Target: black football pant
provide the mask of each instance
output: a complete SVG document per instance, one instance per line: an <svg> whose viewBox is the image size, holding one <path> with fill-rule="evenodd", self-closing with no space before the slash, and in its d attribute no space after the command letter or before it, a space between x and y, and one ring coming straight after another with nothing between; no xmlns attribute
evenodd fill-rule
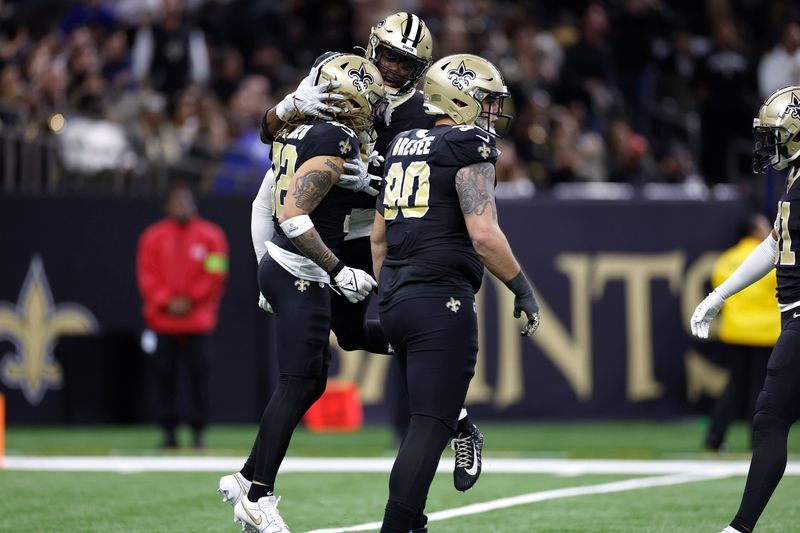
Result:
<svg viewBox="0 0 800 533"><path fill-rule="evenodd" d="M331 302L331 327L337 337L337 342L342 349L347 351L362 350L377 354L388 355L388 342L378 320L367 320L366 317L372 292L363 301L356 303L349 302L344 296L334 293ZM374 277L369 236L344 242L338 256L345 265L363 270Z"/></svg>
<svg viewBox="0 0 800 533"><path fill-rule="evenodd" d="M757 400L753 424L753 454L742 500L739 510L731 525L740 531L747 532L752 531L784 473L787 461L787 444L789 430L792 424L800 418L800 318L793 318L795 309L782 313L782 331L768 361L766 379Z"/></svg>
<svg viewBox="0 0 800 533"><path fill-rule="evenodd" d="M210 362L207 347L207 335L178 335L158 334L156 350L154 356L154 364L157 378L160 409L160 423L167 435L173 434L179 422L179 403L178 393L180 377L185 366L188 378L189 404L190 408L188 422L193 429L202 431L207 421L207 387L208 371Z"/></svg>
<svg viewBox="0 0 800 533"><path fill-rule="evenodd" d="M727 345L725 353L726 364L730 374L730 378L723 392L717 400L711 413L709 429L705 439L706 448L718 450L723 443L729 426L744 412L746 420L751 421L754 415L756 401L763 386L766 374L767 362L771 353L772 348L740 345Z"/></svg>
<svg viewBox="0 0 800 533"><path fill-rule="evenodd" d="M373 292L364 301L352 304L343 296L333 293L332 299L331 327L336 335L339 346L345 351L363 350L376 354L388 354L388 342L378 320L367 320L366 316ZM373 268L369 236L344 242L338 256L347 266L361 269L373 276ZM392 411L391 421L397 436L401 438L406 433L409 421L409 411L407 394L403 387L388 387L393 393L390 403ZM393 360L389 368L389 379L400 382L398 363Z"/></svg>
<svg viewBox="0 0 800 533"><path fill-rule="evenodd" d="M448 297L421 297L401 301L380 312L381 324L390 342L395 349L405 387L408 393L411 417L408 431L401 445L390 476L388 500L381 533L406 532L420 526L428 492L442 452L458 424L458 418L474 373L478 347L477 321L473 299L460 298L455 305Z"/></svg>
<svg viewBox="0 0 800 533"><path fill-rule="evenodd" d="M278 470L287 450L294 430L304 414L325 390L330 360L330 351L328 345L330 330L331 291L326 284L300 279L292 275L266 255L259 264L258 277L260 290L275 310L276 331L278 352L279 382L262 415L258 433L249 458L242 470L243 476L273 489Z"/></svg>

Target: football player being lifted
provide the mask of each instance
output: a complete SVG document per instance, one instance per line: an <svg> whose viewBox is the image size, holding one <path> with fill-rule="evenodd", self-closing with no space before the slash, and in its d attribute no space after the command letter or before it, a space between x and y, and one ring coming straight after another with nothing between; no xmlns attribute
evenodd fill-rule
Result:
<svg viewBox="0 0 800 533"><path fill-rule="evenodd" d="M339 256L344 238L344 222L353 205L354 197L351 191L336 186L342 173L345 159L360 150L360 138L372 130L374 116L384 113L387 103L379 69L362 57L351 54L331 54L317 66L315 84L336 82L337 109L332 120L298 116L288 120L272 142L273 171L276 179L273 200L273 233L258 268L259 289L274 309L279 381L263 413L250 458L241 471L221 480L220 491L234 506L234 518L247 530L255 532L282 533L290 531L277 511L278 497L274 493L276 476L295 428L307 410L325 391L330 360L331 288L351 302L362 301L376 284L369 273L347 265Z"/></svg>
<svg viewBox="0 0 800 533"><path fill-rule="evenodd" d="M419 128L401 133L389 145L386 156L383 191L379 198L371 237L374 267L379 283L379 320L397 355L409 397L411 418L407 436L402 442L390 475L389 492L381 533L402 533L425 529L424 504L442 452L455 428L475 367L478 348L478 327L474 294L480 289L485 266L514 293L514 317L524 313L527 321L521 333L531 336L539 324L539 309L534 294L499 225L494 195L496 158L495 136L508 127L509 116L503 114L503 102L509 95L497 67L478 56L462 54L442 58L428 69L424 84L424 108L436 119L433 128ZM457 453L457 462L466 464L472 459Z"/></svg>
<svg viewBox="0 0 800 533"><path fill-rule="evenodd" d="M381 72L389 101L386 118L375 123L375 137L362 143L362 157L350 157L345 161L343 174L338 185L356 191L356 201L348 222L348 231L340 256L346 263L369 272L373 272L369 238L375 211L375 196L383 171L383 159L388 145L398 133L415 128L431 128L435 117L425 113L422 93L415 88L432 61L432 36L424 22L416 15L400 12L381 20L372 28L365 55ZM389 354L390 348L377 320L366 320L369 298L354 305L338 295L332 299L332 328L343 350L363 350L379 354ZM285 121L301 116L314 116L324 118L337 111L338 95L329 94L327 85L316 84L313 71L296 90L267 112L262 127L262 139L266 142L280 129ZM466 459L456 463L454 469L454 486L461 491L470 489L479 478L483 436L463 408L451 443L456 455ZM253 244L258 258L265 252L263 241L269 240L270 226L264 223L270 215L269 194L274 182L268 171L253 206L252 219ZM407 424L408 412L401 414ZM260 305L265 308L269 305L262 299Z"/></svg>
<svg viewBox="0 0 800 533"><path fill-rule="evenodd" d="M772 269L776 268L778 305L781 311L781 333L768 361L767 376L757 400L752 427L753 453L742 500L737 514L722 533L751 533L783 474L787 463L787 443L790 427L800 416L800 185L797 179L800 175L800 85L781 88L766 99L754 120L754 171L761 173L771 168L789 171L785 191L779 202L773 231L722 284L715 288L697 307L691 318L692 334L707 339L710 323L718 314L724 300L760 279Z"/></svg>

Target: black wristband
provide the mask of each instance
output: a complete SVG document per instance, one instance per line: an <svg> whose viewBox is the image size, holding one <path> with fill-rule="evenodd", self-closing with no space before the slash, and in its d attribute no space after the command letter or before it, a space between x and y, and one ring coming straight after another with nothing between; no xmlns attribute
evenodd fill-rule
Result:
<svg viewBox="0 0 800 533"><path fill-rule="evenodd" d="M529 282L521 270L515 277L510 280L505 282L505 284L515 295L519 296L528 294L533 292Z"/></svg>
<svg viewBox="0 0 800 533"><path fill-rule="evenodd" d="M331 278L334 278L340 272L344 269L345 265L342 261L338 261L336 265L328 272Z"/></svg>

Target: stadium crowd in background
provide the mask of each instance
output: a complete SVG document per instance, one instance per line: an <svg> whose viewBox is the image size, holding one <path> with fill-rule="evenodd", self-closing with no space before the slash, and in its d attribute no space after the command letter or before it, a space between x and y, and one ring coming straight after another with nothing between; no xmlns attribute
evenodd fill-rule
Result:
<svg viewBox="0 0 800 533"><path fill-rule="evenodd" d="M373 21L402 8L416 13L430 26L437 44L433 58L470 51L498 64L514 96L516 119L511 136L498 144L502 153L498 166L498 197L526 197L562 182L687 183L712 185L727 182L748 186L751 144L750 123L761 98L779 86L800 84L800 17L792 0L710 1L702 2L653 0L559 1L418 0L414 1L137 0L0 1L0 154L6 189L71 189L88 184L126 183L124 190L167 183L170 178L190 179L210 193L254 193L269 162L267 148L258 141L258 125L264 111L296 86L315 57L327 50L345 51L365 42Z"/></svg>

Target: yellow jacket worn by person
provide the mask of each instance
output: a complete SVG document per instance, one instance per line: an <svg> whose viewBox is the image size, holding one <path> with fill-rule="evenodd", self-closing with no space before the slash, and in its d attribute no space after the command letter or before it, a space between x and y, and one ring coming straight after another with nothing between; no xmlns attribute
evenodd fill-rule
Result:
<svg viewBox="0 0 800 533"><path fill-rule="evenodd" d="M776 299L776 273L772 269L766 276L738 293L726 299L720 314L719 337L721 341L728 344L769 347L774 345L780 333L780 314ZM749 236L743 238L734 246L722 253L713 267L712 282L715 287L721 284L746 258L754 248L760 244L759 240Z"/></svg>

